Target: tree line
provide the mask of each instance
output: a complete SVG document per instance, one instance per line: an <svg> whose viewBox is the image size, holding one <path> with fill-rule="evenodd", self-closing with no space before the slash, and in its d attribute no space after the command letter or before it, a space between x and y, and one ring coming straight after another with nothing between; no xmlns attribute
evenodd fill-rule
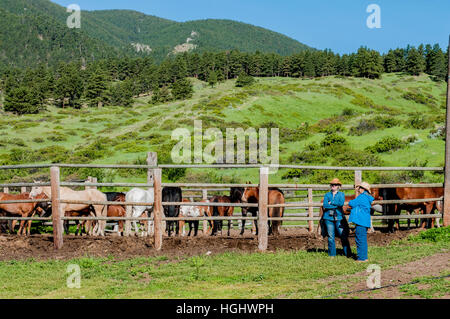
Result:
<svg viewBox="0 0 450 319"><path fill-rule="evenodd" d="M339 55L329 50L303 51L299 53L287 56L271 53L244 53L236 50L217 52L205 52L201 54L195 52L179 54L165 59L161 64L156 64L151 57L137 58L111 58L95 61L85 65L80 62L61 63L56 67L39 66L33 69L29 68L22 69L14 68L8 69L1 74L0 87L4 96L4 110L18 114L37 113L43 109L45 104L52 103L62 108L67 107L79 108L84 104L96 107L111 105L132 106L134 96L152 93L151 103L190 98L193 93L193 87L188 78L193 77L206 82L213 86L218 82L238 78L237 86L244 86L252 83L252 77L305 77L310 78L334 75L360 77L375 79L380 78L382 73L403 72L412 75L418 75L424 72L428 74L436 81L445 81L447 77L448 61L448 52L444 52L437 44L394 49L383 55L376 51L361 46L356 53Z"/></svg>

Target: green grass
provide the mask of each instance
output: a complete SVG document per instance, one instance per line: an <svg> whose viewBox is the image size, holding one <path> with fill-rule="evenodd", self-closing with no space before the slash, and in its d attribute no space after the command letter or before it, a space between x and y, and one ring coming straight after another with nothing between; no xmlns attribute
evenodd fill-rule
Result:
<svg viewBox="0 0 450 319"><path fill-rule="evenodd" d="M65 261L59 260L37 261L33 260L0 262L0 298L318 298L348 290L350 285L356 282L352 274L365 271L367 264L361 264L341 256L330 258L326 252L288 251L279 251L264 253L226 253L218 255L200 256L170 260L164 256L155 258L136 258L120 261L110 258L95 258L87 257ZM369 247L369 261L379 265L383 270L441 252L448 252L448 236L426 235L437 239L434 243L417 236L392 243L385 247ZM69 275L66 271L69 264L78 264L81 269L81 289L67 288L66 283ZM432 286L430 293L423 292L423 297L433 294L448 292L448 283L438 282ZM416 288L406 287L407 292L417 294ZM449 233L450 227L441 229L441 233Z"/></svg>

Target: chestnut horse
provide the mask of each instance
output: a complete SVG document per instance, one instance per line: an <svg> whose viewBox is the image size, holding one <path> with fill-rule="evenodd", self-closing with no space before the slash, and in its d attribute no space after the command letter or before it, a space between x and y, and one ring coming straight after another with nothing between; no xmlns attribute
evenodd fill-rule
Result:
<svg viewBox="0 0 450 319"><path fill-rule="evenodd" d="M285 203L284 193L280 189L276 188L269 188L268 193L268 205L281 204ZM244 192L242 196L242 202L248 203L255 202L259 202L259 187L247 187ZM268 221L269 231L269 235L279 235L279 229L281 225L281 221ZM283 217L284 207L269 207L268 210L268 217Z"/></svg>
<svg viewBox="0 0 450 319"><path fill-rule="evenodd" d="M0 204L0 211L3 211L6 215L10 216L25 217L33 217L37 210L42 218L46 213L45 204L37 203L14 203L12 204ZM24 200L31 199L30 193L15 194L0 193L0 201L19 200ZM24 229L25 221L21 220L18 232L19 235L30 235L31 227L31 220L27 221L27 225ZM38 193L34 199L49 199L46 195L42 193ZM14 231L15 225L17 221L15 219L12 223L11 231Z"/></svg>
<svg viewBox="0 0 450 319"><path fill-rule="evenodd" d="M242 187L232 187L230 191L230 195L232 203L241 203L242 201L242 197L244 193L245 189ZM258 207L241 207L242 215L244 217L246 217L249 212L253 216L251 217L256 217L258 212ZM245 225L245 220L242 220L241 226L241 230L240 235L244 235ZM249 203L258 203L258 200L257 200L253 197L249 199ZM254 223L254 227L256 231L256 235L257 233L257 222L255 219Z"/></svg>
<svg viewBox="0 0 450 319"><path fill-rule="evenodd" d="M95 189L89 189L81 191L75 191L69 188L65 187L60 187L60 200L70 200L91 201L106 202L107 198L105 194ZM61 203L61 212L65 215L66 212L80 211L84 210L90 206L89 204L73 204ZM34 186L29 196L33 198L41 193L45 193L45 195L51 198L51 187L45 186ZM107 212L106 205L93 205L95 212L96 217L106 217ZM104 236L104 231L106 223L105 221L98 221L98 231L93 230L93 235L100 235Z"/></svg>
<svg viewBox="0 0 450 319"><path fill-rule="evenodd" d="M234 207L228 206L212 206L212 215L215 216L219 216L223 217L225 216L229 217L233 215L234 209ZM216 203L231 203L231 199L230 196L213 196L211 200L211 202ZM214 220L213 226L214 224L211 235L215 237L217 230L218 230L222 231L223 221ZM228 220L228 231L227 233L229 237L230 235L230 230L232 226L231 221L232 220Z"/></svg>

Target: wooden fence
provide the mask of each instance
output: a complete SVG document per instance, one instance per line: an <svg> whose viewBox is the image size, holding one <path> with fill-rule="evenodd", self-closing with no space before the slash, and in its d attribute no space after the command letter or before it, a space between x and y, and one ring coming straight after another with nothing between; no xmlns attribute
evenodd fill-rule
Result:
<svg viewBox="0 0 450 319"><path fill-rule="evenodd" d="M208 220L239 220L243 222L247 220L256 220L259 228L258 237L258 248L262 251L267 250L268 238L268 221L276 220L287 221L307 221L309 231L314 231L314 222L320 219L314 215L313 209L319 207L323 204L315 201L313 191L325 191L329 189L329 185L317 184L269 184L269 172L268 167L261 165L157 165L157 153L148 153L147 165L111 165L89 164L52 164L0 166L0 169L15 169L50 168L50 183L22 183L0 184L7 191L11 188L16 188L20 187L22 192L28 187L39 186L51 186L52 194L51 199L45 200L4 201L0 204L23 202L41 202L46 201L52 203L52 217L46 218L33 217L29 218L7 217L0 217L0 220L51 220L53 227L54 245L55 249L60 249L63 244L63 220L103 220L110 221L125 220L125 234L129 236L131 221L147 221L152 220L154 224L154 248L160 250L163 243L163 222L174 220L196 220L203 221L204 231ZM142 217L138 218L126 217L64 217L60 207L61 203L79 203L97 205L118 205L118 202L100 202L65 200L60 199L60 186L93 188L106 186L117 187L154 187L155 203L142 203L120 202L120 205L153 206L153 217ZM246 203L229 204L225 203L204 203L196 202L195 206L223 206L246 207L258 207L258 217L233 216L229 217L170 218L164 217L163 206L172 205L189 206L193 204L184 202L162 202L162 188L167 186L175 186L184 188L185 192L202 192L201 198L206 200L209 191L225 191L232 187L259 187L260 193L259 202L254 204ZM259 184L228 184L206 183L161 183L162 169L167 168L208 168L259 168ZM86 182L60 182L60 169L65 167L124 169L147 169L147 183L97 183L93 177ZM289 165L279 165L280 168L318 169L335 170L355 170L354 184L348 185L343 185L343 189L354 189L354 185L361 182L363 171L393 171L397 170L420 171L443 171L442 167L332 167ZM306 202L288 202L278 205L268 205L267 199L269 187L276 187L286 190L300 190L307 191L307 195L304 195ZM279 218L268 218L268 211L269 207L302 208L309 210L306 215L286 216ZM373 220L428 218L444 218L444 226L448 225L448 217L443 210L442 214L417 215L373 216ZM384 184L372 185L373 188L406 187L442 187L441 182L431 184ZM406 200L392 200L374 201L374 204L381 204L440 201L444 201L444 197ZM286 196L288 198L296 198L300 196L295 194Z"/></svg>

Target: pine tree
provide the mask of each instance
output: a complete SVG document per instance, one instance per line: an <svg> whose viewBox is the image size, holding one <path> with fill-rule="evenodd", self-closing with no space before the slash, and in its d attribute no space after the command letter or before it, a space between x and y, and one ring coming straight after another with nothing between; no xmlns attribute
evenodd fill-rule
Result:
<svg viewBox="0 0 450 319"><path fill-rule="evenodd" d="M426 66L425 64L425 60L423 56L416 48L412 47L408 51L407 55L406 64L406 72L411 75L416 75L414 76L420 75L421 72L425 71Z"/></svg>
<svg viewBox="0 0 450 319"><path fill-rule="evenodd" d="M96 106L101 107L106 99L106 92L107 88L106 83L106 78L100 69L96 69L89 78L86 86L86 90L85 94L87 99L88 99L91 106Z"/></svg>
<svg viewBox="0 0 450 319"><path fill-rule="evenodd" d="M208 83L211 87L213 87L217 84L218 80L217 75L215 71L210 71L207 79Z"/></svg>
<svg viewBox="0 0 450 319"><path fill-rule="evenodd" d="M445 81L445 80L447 73L446 58L444 53L441 49L438 44L435 44L427 56L427 58L429 58L428 64L429 68L428 73L432 76L433 80L438 81Z"/></svg>
<svg viewBox="0 0 450 319"><path fill-rule="evenodd" d="M187 79L180 79L175 82L172 86L172 92L171 92L174 99L179 100L177 99L182 99L180 100L191 98L194 92L192 83Z"/></svg>
<svg viewBox="0 0 450 319"><path fill-rule="evenodd" d="M4 109L7 112L11 112L15 113L19 115L26 114L35 114L40 111L39 100L36 96L36 92L31 89L27 87L19 87L13 89L5 96Z"/></svg>

